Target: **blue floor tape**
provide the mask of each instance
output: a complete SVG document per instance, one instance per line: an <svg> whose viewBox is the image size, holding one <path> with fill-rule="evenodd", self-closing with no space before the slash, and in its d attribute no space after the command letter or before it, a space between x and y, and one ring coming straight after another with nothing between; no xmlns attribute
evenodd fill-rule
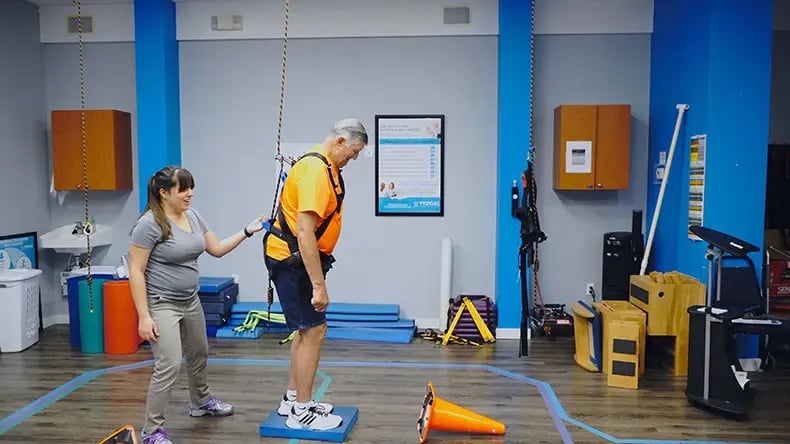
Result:
<svg viewBox="0 0 790 444"><path fill-rule="evenodd" d="M289 438L333 442L343 442L347 439L358 419L359 413L359 409L355 407L345 406L335 406L333 413L343 418L342 424L338 428L324 431L314 431L303 429L291 429L286 426L286 417L280 417L275 408L271 415L259 426L259 433L261 437Z"/></svg>

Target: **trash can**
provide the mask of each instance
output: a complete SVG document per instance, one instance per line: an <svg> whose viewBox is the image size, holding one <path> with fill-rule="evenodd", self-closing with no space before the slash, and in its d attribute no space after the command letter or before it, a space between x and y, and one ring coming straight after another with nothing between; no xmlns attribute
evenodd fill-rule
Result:
<svg viewBox="0 0 790 444"><path fill-rule="evenodd" d="M39 314L40 286L39 277L43 271L36 269L13 269L0 271L0 353L17 352L25 350L39 341L39 327L40 319Z"/></svg>
<svg viewBox="0 0 790 444"><path fill-rule="evenodd" d="M128 280L106 281L103 286L104 330L104 343L105 353L114 355L135 353L138 349L139 344L143 342L138 333L138 317Z"/></svg>
<svg viewBox="0 0 790 444"><path fill-rule="evenodd" d="M67 279L68 306L69 312L70 338L70 345L74 348L81 348L82 343L80 329L80 308L79 304L80 296L80 288L82 287L83 291L87 291L87 285L84 284L87 278L87 274L73 275ZM94 282L98 279L104 281L114 279L114 275L102 273L92 273L91 275ZM81 281L84 285L80 285Z"/></svg>
<svg viewBox="0 0 790 444"><path fill-rule="evenodd" d="M92 275L91 293L89 290L88 279L82 280L78 283L78 288L79 298L78 302L80 330L81 351L84 353L104 353L104 318L103 295L103 286L107 279L98 279Z"/></svg>

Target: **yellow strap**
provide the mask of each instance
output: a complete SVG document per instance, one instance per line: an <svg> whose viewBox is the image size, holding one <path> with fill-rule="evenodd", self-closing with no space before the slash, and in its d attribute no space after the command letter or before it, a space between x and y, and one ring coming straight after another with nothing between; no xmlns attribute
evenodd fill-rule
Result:
<svg viewBox="0 0 790 444"><path fill-rule="evenodd" d="M474 305L468 297L464 297L463 300L465 306L466 306L470 313L476 326L479 331L485 342L494 342L495 339L492 333L479 314Z"/></svg>
<svg viewBox="0 0 790 444"><path fill-rule="evenodd" d="M449 340L461 317L464 308L463 304L457 312L450 326L446 332L443 340L441 345L446 345Z"/></svg>

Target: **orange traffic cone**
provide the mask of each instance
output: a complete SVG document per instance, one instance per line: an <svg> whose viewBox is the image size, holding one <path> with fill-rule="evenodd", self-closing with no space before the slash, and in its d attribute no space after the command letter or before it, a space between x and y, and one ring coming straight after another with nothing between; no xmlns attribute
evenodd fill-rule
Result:
<svg viewBox="0 0 790 444"><path fill-rule="evenodd" d="M432 382L429 381L422 408L417 423L417 428L421 444L427 441L429 430L435 430L496 435L504 435L506 426L502 423L443 399L436 396Z"/></svg>

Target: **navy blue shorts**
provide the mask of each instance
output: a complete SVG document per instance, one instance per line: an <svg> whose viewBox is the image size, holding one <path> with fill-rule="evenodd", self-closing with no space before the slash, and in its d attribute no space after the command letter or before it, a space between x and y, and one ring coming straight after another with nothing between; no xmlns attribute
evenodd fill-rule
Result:
<svg viewBox="0 0 790 444"><path fill-rule="evenodd" d="M278 296L286 321L286 325L289 331L302 330L317 326L326 322L326 314L315 310L311 302L312 298L312 284L302 261L288 261L278 262L266 256L265 261ZM323 260L323 272L325 277L330 266Z"/></svg>

